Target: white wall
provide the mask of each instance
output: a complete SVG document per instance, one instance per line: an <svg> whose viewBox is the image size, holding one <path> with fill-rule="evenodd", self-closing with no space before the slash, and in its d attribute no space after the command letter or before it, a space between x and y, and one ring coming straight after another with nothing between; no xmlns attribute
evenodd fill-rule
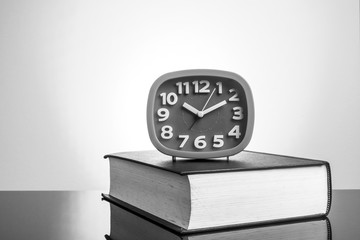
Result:
<svg viewBox="0 0 360 240"><path fill-rule="evenodd" d="M40 189L108 189L108 163L101 157L106 153L135 150L154 149L148 137L145 116L148 90L155 79L166 72L194 68L209 68L226 70L238 73L248 81L253 90L256 112L255 128L252 140L247 149L303 157L328 160L332 167L334 188L360 188L360 88L359 57L359 2L355 0L313 0L211 1L207 0L195 1L45 1L20 1L2 0L0 4L0 190Z"/></svg>

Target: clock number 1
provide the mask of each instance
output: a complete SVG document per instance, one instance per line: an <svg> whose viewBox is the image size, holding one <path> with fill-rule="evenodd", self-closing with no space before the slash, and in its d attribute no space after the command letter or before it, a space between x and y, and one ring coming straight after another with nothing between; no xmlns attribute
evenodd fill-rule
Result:
<svg viewBox="0 0 360 240"><path fill-rule="evenodd" d="M218 90L218 94L222 94L222 82L218 82L216 83Z"/></svg>

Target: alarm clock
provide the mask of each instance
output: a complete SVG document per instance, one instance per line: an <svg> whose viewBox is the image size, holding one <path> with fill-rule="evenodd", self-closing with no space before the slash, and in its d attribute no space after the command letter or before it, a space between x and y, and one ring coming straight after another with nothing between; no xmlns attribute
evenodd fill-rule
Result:
<svg viewBox="0 0 360 240"><path fill-rule="evenodd" d="M208 158L227 157L237 154L247 146L251 138L254 124L254 106L252 92L247 82L240 75L227 71L199 69L172 72L162 75L153 84L148 95L147 110L147 120L148 132L152 143L160 152L174 157L193 158Z"/></svg>

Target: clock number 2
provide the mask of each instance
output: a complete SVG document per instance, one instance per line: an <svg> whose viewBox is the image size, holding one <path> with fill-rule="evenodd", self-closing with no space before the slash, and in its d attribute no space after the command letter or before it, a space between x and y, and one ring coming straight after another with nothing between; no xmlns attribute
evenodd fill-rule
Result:
<svg viewBox="0 0 360 240"><path fill-rule="evenodd" d="M228 101L239 101L240 99L239 100L238 95L235 89L231 89L230 88L229 93L234 93L233 96L230 97Z"/></svg>

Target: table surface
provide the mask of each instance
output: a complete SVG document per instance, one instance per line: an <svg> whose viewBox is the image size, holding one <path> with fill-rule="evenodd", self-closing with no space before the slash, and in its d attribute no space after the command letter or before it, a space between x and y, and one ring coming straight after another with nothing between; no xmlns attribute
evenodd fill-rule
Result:
<svg viewBox="0 0 360 240"><path fill-rule="evenodd" d="M105 239L104 235L110 233L110 209L109 204L105 201L101 201L101 192L91 191L0 191L0 239L88 239ZM332 239L351 240L360 239L360 190L334 190L331 210L328 217L331 223L332 235Z"/></svg>

